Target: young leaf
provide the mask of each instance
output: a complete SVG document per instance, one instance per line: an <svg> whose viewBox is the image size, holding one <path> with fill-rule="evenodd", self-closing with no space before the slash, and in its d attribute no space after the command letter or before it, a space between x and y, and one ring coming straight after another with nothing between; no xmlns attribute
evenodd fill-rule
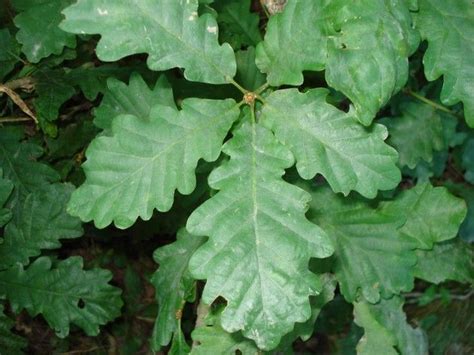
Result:
<svg viewBox="0 0 474 355"><path fill-rule="evenodd" d="M442 118L434 108L428 105L418 102L407 102L400 107L401 115L397 117L384 118L381 122L388 128L389 134L387 142L395 148L399 154L399 166L407 166L411 169L415 168L419 161L423 159L427 162L433 161L433 152L442 150L448 145L444 140Z"/></svg>
<svg viewBox="0 0 474 355"><path fill-rule="evenodd" d="M290 148L296 158L298 173L305 179L310 179L319 173L325 177L335 192L343 192L346 196L352 189L366 197L371 198L375 197L378 190L387 190L396 187L401 177L400 172L396 165L398 158L396 151L383 142L387 135L387 130L382 125L375 125L370 128L366 128L357 123L352 116L341 111L326 102L327 90L323 89L315 89L301 93L296 89L277 90L266 98L266 104L263 109L261 120L263 124L272 129L279 140Z"/></svg>
<svg viewBox="0 0 474 355"><path fill-rule="evenodd" d="M395 216L405 215L407 221L400 230L400 232L404 239L412 242L415 247L421 249L431 249L433 244L454 238L456 236L460 226L466 215L466 203L461 199L451 195L447 189L443 187L434 187L426 183L418 185L412 189L403 191L394 201L385 204L383 213Z"/></svg>
<svg viewBox="0 0 474 355"><path fill-rule="evenodd" d="M5 315L3 305L0 304L0 349L2 350L2 354L6 355L10 354L14 355L23 353L22 349L24 349L27 345L27 341L22 337L13 333L11 330L14 326L15 322Z"/></svg>
<svg viewBox="0 0 474 355"><path fill-rule="evenodd" d="M419 0L419 10L415 15L416 27L420 30L422 38L428 41L428 47L423 60L425 74L428 80L433 81L444 75L444 84L441 93L441 101L447 105L453 105L460 101L464 102L464 108L466 120L469 126L474 127L474 93L471 86L474 81L474 62L469 59L474 57L474 7L471 0L460 0L453 2L447 2L443 0Z"/></svg>
<svg viewBox="0 0 474 355"><path fill-rule="evenodd" d="M98 228L104 228L113 221L118 228L129 228L139 216L144 220L150 219L155 208L163 212L169 210L173 203L175 189L184 194L189 194L194 190L196 181L194 170L200 158L210 161L216 160L220 153L222 143L232 124L239 116L238 106L233 99L223 100L187 99L182 102L182 110L158 104L151 110L149 117L139 117L131 115L120 115L112 121L112 137L104 136L96 138L91 144L86 152L87 160L83 166L87 177L85 184L73 193L68 209L69 213L86 221L93 221Z"/></svg>
<svg viewBox="0 0 474 355"><path fill-rule="evenodd" d="M13 188L13 184L10 180L3 178L3 171L0 167L0 227L3 227L11 218L11 212L9 208L4 208L4 206L8 200L12 192ZM0 246L1 249L1 243Z"/></svg>
<svg viewBox="0 0 474 355"><path fill-rule="evenodd" d="M2 128L2 133L0 136L0 168L3 168L4 177L12 181L15 187L12 199L16 199L25 197L29 193L59 180L59 174L53 169L47 165L36 161L43 153L43 149L34 143L26 142L19 143L23 136L19 130L6 128Z"/></svg>
<svg viewBox="0 0 474 355"><path fill-rule="evenodd" d="M156 320L151 341L153 349L157 350L162 346L168 345L174 332L174 337L180 337L178 326L177 312L182 310L184 304L188 297L192 292L195 282L188 270L188 266L189 260L198 247L203 244L205 238L190 235L185 229L181 229L177 235L177 241L172 244L165 246L155 250L153 257L156 263L160 265L159 269L153 276L151 280L156 290L156 296L159 306L158 316Z"/></svg>
<svg viewBox="0 0 474 355"><path fill-rule="evenodd" d="M54 249L61 246L59 239L67 239L80 237L83 233L80 220L74 217L69 216L66 212L66 205L74 188L70 185L60 184L54 184L34 192L28 195L22 203L15 209L13 219L6 225L3 241L0 245L0 271L18 263L27 265L30 257L38 256L42 249Z"/></svg>
<svg viewBox="0 0 474 355"><path fill-rule="evenodd" d="M188 220L187 229L192 234L210 236L209 241L199 248L190 260L190 269L194 278L207 279L202 298L203 302L210 304L220 295L227 300L227 306L222 315L222 327L230 333L242 329L243 335L254 340L261 349L275 349L283 335L291 331L295 322L305 322L311 315L309 296L316 294L322 289L318 277L307 270L310 257L326 257L332 254L333 249L324 232L304 218L310 198L307 193L281 179L285 169L293 165L294 160L291 152L277 141L270 131L261 126L247 122L234 133L234 137L224 146L223 151L231 157L230 161L213 171L209 178L209 186L220 191L193 212Z"/></svg>
<svg viewBox="0 0 474 355"><path fill-rule="evenodd" d="M33 316L42 314L48 323L56 332L57 336L64 338L69 334L70 324L74 324L81 328L90 336L96 336L99 332L99 326L105 324L120 315L120 309L123 303L120 297L121 290L108 284L112 276L110 271L99 269L95 269L88 271L83 271L83 260L79 257L73 257L59 262L54 267L50 258L46 257L40 257L26 269L20 264L5 271L0 271L0 297L8 299L14 311L18 312L24 308Z"/></svg>
<svg viewBox="0 0 474 355"><path fill-rule="evenodd" d="M114 118L122 114L129 114L141 118L149 117L152 106L158 104L174 108L175 106L172 89L165 76L161 76L154 86L152 91L143 79L139 74L135 73L131 75L128 86L124 83L114 78L107 79L107 90L103 98L99 107L94 110L95 115L94 124L100 128L107 130L111 129L113 117Z"/></svg>
<svg viewBox="0 0 474 355"><path fill-rule="evenodd" d="M406 316L402 309L403 305L402 299L398 297L394 297L388 300L383 300L378 304L374 305L364 302L358 302L354 303L354 309L355 321L359 326L363 327L365 332L357 347L358 354L365 355L381 354L392 355L402 354L419 355L424 355L428 353L428 345L425 333L420 328L414 329L406 322Z"/></svg>
<svg viewBox="0 0 474 355"><path fill-rule="evenodd" d="M266 80L265 75L261 73L255 64L255 47L249 47L245 50L241 50L236 53L237 69L236 79L241 85L249 90L255 90L265 84Z"/></svg>
<svg viewBox="0 0 474 355"><path fill-rule="evenodd" d="M235 59L232 48L229 44L218 45L218 28L215 19L209 14L198 17L198 0L175 1L177 0L149 1L132 3L127 0L80 0L62 12L67 16L61 25L62 29L74 33L100 34L101 38L97 47L97 56L104 61L114 61L129 55L140 53L149 53L147 63L150 69L161 71L177 67L184 68L184 75L188 80L216 84L222 84L227 82L235 75L236 67Z"/></svg>
<svg viewBox="0 0 474 355"><path fill-rule="evenodd" d="M60 55L64 47L74 48L76 45L75 35L63 31L58 26L63 18L61 10L72 3L72 0L51 0L38 2L37 0L19 1L12 0L13 4L18 3L22 5L15 8L24 11L15 17L14 22L19 29L16 36L18 41L22 44L22 51L30 62L37 63L43 58L47 57L52 54Z"/></svg>
<svg viewBox="0 0 474 355"><path fill-rule="evenodd" d="M411 243L399 235L398 228L403 225L405 219L402 213L391 215L383 213L380 208L373 208L366 202L353 198L345 198L336 195L327 188L320 187L311 192L313 198L310 211L310 219L327 231L335 245L335 257L334 272L339 283L341 291L347 301L352 302L356 300L360 291L361 295L369 302L374 303L379 301L381 297L390 297L403 291L410 291L413 287L413 267L416 262L416 258Z"/></svg>
<svg viewBox="0 0 474 355"><path fill-rule="evenodd" d="M471 244L463 242L460 240L453 240L433 245L433 250L421 251L417 251L418 258L418 262L415 268L415 276L429 282L438 284L447 280L452 280L464 283L474 284L474 248Z"/></svg>

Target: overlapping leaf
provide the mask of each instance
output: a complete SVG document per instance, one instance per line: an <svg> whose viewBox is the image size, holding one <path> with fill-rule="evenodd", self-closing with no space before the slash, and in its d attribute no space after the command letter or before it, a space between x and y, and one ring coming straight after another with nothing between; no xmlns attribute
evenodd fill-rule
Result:
<svg viewBox="0 0 474 355"><path fill-rule="evenodd" d="M366 197L373 198L377 194L377 190L387 190L396 187L400 179L400 172L396 165L398 158L396 151L384 143L387 133L386 128L380 125L375 125L370 128L365 128L356 122L352 116L341 111L326 102L327 90L323 89L314 89L301 94L297 89L277 90L268 96L261 117L262 123L273 130L280 141L289 147L295 156L297 162L296 166L299 173L304 179L310 179L319 173L325 177L335 192L342 192L346 195L353 189Z"/></svg>
<svg viewBox="0 0 474 355"><path fill-rule="evenodd" d="M8 29L0 29L0 81L13 69L19 58L19 47L14 38L10 33Z"/></svg>
<svg viewBox="0 0 474 355"><path fill-rule="evenodd" d="M442 102L447 105L453 105L460 101L464 103L464 110L467 123L474 128L474 93L473 89L474 75L474 64L471 59L474 55L474 7L471 0L460 0L453 2L447 2L443 0L419 0L419 10L416 14L416 26L420 31L423 39L428 40L428 47L423 60L425 74L428 80L433 81L444 75L444 83L441 95Z"/></svg>
<svg viewBox="0 0 474 355"><path fill-rule="evenodd" d="M11 212L9 208L5 208L4 206L9 198L12 192L13 188L13 184L10 180L3 178L3 171L0 167L0 227L3 227L11 218Z"/></svg>
<svg viewBox="0 0 474 355"><path fill-rule="evenodd" d="M326 70L326 79L329 85L342 92L354 103L355 113L362 124L369 125L379 109L405 84L408 77L408 57L418 46L418 37L411 25L411 17L405 2L401 0L389 2L381 0L364 0L353 4L342 0L335 1L319 0L296 0L288 3L283 13L277 14L270 19L264 42L257 47L257 64L262 71L268 74L269 83L275 86L284 84L299 85L303 83L303 70Z"/></svg>
<svg viewBox="0 0 474 355"><path fill-rule="evenodd" d="M400 232L404 239L413 243L414 247L421 249L431 249L433 244L454 238L456 236L460 226L466 215L467 211L466 205L464 201L450 194L446 188L442 187L434 187L427 183L418 185L412 189L403 191L394 201L385 204L383 213L395 216L405 215L406 222L400 230Z"/></svg>
<svg viewBox="0 0 474 355"><path fill-rule="evenodd" d="M145 220L150 219L155 208L161 211L170 210L176 189L183 194L189 194L194 190L196 182L194 170L200 158L210 161L216 160L220 153L222 143L232 124L239 116L238 105L231 99L223 100L187 99L182 102L182 110L158 104L150 111L149 117L139 117L131 115L120 115L112 121L112 137L104 136L95 139L86 151L87 161L83 166L87 177L86 183L73 193L68 209L71 214L78 216L84 221L94 220L96 226L102 228L114 221L117 227L126 228L132 225L139 216Z"/></svg>
<svg viewBox="0 0 474 355"><path fill-rule="evenodd" d="M309 296L320 292L320 283L317 277L307 269L310 257L327 257L334 251L325 233L306 219L305 214L310 197L306 192L281 180L285 169L294 163L292 153L277 141L271 132L263 126L247 123L234 132L234 136L224 147L224 151L232 159L211 173L209 180L211 187L220 191L196 210L188 219L187 228L190 233L197 235L206 235L211 238L191 258L190 267L193 277L207 280L202 298L205 303L212 303L219 295L227 299L227 306L222 315L222 327L229 332L241 330L245 336L254 340L261 349L271 349L277 346L282 336L290 331L296 322L305 322L311 315Z"/></svg>
<svg viewBox="0 0 474 355"><path fill-rule="evenodd" d="M439 151L448 146L444 140L442 118L434 108L428 105L418 102L409 102L400 107L401 115L396 117L386 118L381 122L387 126L390 135L387 142L395 148L399 154L399 162L400 166L407 166L412 169L423 159L427 162L432 162L434 151Z"/></svg>
<svg viewBox="0 0 474 355"><path fill-rule="evenodd" d="M474 284L474 249L472 245L458 240L454 240L435 244L432 250L424 251L417 251L418 258L418 262L415 269L415 276L430 282L438 284L447 280L452 280L464 283Z"/></svg>
<svg viewBox="0 0 474 355"><path fill-rule="evenodd" d="M114 61L129 55L146 52L149 56L147 62L150 69L155 70L165 70L177 67L184 68L184 75L188 80L204 82L214 84L223 84L235 75L236 67L233 51L229 44L219 45L218 40L218 27L215 19L209 14L198 17L198 0L129 1L125 0L80 0L62 12L67 16L60 27L64 30L75 33L101 34L101 38L97 47L97 56L104 61Z"/></svg>
<svg viewBox="0 0 474 355"><path fill-rule="evenodd" d="M256 66L255 61L255 47L248 47L247 49L236 52L237 69L236 80L244 87L249 90L255 90L261 87L266 82L265 75L260 72Z"/></svg>
<svg viewBox="0 0 474 355"><path fill-rule="evenodd" d="M22 50L30 62L36 63L52 54L60 55L65 46L70 47L75 47L76 43L75 35L65 32L58 27L63 18L61 10L71 4L74 0L48 0L36 1L38 0L19 1L13 0L12 2L16 9L23 10L20 14L15 17L14 21L19 30L17 34L17 39L22 45Z"/></svg>
<svg viewBox="0 0 474 355"><path fill-rule="evenodd" d="M59 337L64 337L69 334L70 324L74 324L83 329L88 335L93 336L99 334L99 326L111 321L119 315L122 304L120 297L120 290L108 284L112 276L111 272L99 269L84 271L82 259L78 257L72 257L60 262L53 266L51 260L47 257L40 257L26 269L19 265L4 271L0 271L0 297L8 299L15 313L25 308L33 317L41 313L48 323L56 332Z"/></svg>
<svg viewBox="0 0 474 355"><path fill-rule="evenodd" d="M100 106L94 110L95 115L94 124L103 129L110 130L112 125L112 120L119 115L124 114L129 114L141 118L149 117L152 106L158 104L171 107L175 107L172 89L163 75L156 83L152 91L139 74L132 74L128 86L124 83L114 78L110 78L107 82L107 90L102 101Z"/></svg>
<svg viewBox="0 0 474 355"><path fill-rule="evenodd" d="M411 243L403 238L398 232L398 228L404 224L405 220L403 214L391 215L383 213L380 208L372 208L368 203L352 198L343 198L332 193L330 189L321 187L312 190L312 200L310 212L310 219L327 231L335 246L334 272L339 283L342 294L349 302L353 302L360 294L368 301L374 303L379 301L380 297L389 297L402 291L410 291L413 286L413 267L416 262L416 258Z"/></svg>
<svg viewBox="0 0 474 355"><path fill-rule="evenodd" d="M364 328L364 335L361 339L357 347L358 354L365 355L381 354L392 355L402 354L419 355L424 355L428 353L428 343L423 330L413 328L407 323L405 314L403 310L403 302L398 296L388 300L382 300L379 304L373 305L363 302L358 302L354 303L355 322Z"/></svg>
<svg viewBox="0 0 474 355"><path fill-rule="evenodd" d="M162 346L168 345L174 332L176 337L181 330L177 329L178 321L176 317L176 312L182 309L185 302L193 293L194 281L188 270L188 266L189 260L198 247L202 245L204 241L203 237L192 236L183 229L177 234L177 241L172 244L157 249L154 253L154 260L160 265L158 271L153 275L152 282L156 291L156 296L159 306L159 310L154 329L151 342L154 349L158 349Z"/></svg>
<svg viewBox="0 0 474 355"><path fill-rule="evenodd" d="M0 271L18 263L27 265L30 257L38 256L42 249L52 249L60 247L59 239L63 239L76 238L82 235L81 223L79 219L69 216L66 212L66 205L73 190L73 186L61 184L54 184L49 186L28 195L22 203L15 210L14 218L6 225L4 234L3 241L0 245Z"/></svg>

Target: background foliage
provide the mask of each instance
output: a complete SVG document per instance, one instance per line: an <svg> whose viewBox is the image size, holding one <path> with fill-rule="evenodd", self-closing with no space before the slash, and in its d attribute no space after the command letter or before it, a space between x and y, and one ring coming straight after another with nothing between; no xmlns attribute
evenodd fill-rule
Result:
<svg viewBox="0 0 474 355"><path fill-rule="evenodd" d="M0 353L224 354L289 353L381 354L472 353L474 254L474 9L473 1L413 0L379 1L316 0L152 0L131 2L123 0L3 0L0 9Z"/></svg>

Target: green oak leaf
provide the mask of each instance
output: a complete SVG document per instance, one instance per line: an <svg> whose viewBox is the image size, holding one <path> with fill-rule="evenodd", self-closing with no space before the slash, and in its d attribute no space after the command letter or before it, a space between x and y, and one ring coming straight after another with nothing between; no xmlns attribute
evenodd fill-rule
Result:
<svg viewBox="0 0 474 355"><path fill-rule="evenodd" d="M415 276L429 282L438 284L447 280L451 280L470 284L474 284L474 249L473 245L457 239L435 244L432 250L423 251L421 250L417 251L418 258L418 262L415 268Z"/></svg>
<svg viewBox="0 0 474 355"><path fill-rule="evenodd" d="M325 9L329 1L325 0L320 1L310 0L295 0L289 2L283 12L271 16L268 23L264 41L257 45L256 64L261 71L268 74L268 82L273 86L279 86L284 84L293 85L300 85L304 82L303 71L307 70L318 71L325 68L327 54L325 34L324 30L327 15Z"/></svg>
<svg viewBox="0 0 474 355"><path fill-rule="evenodd" d="M355 323L364 328L364 334L357 346L357 353L361 355L372 355L376 354L393 355L401 354L420 355L428 354L428 343L425 333L419 328L414 329L407 323L406 316L403 310L403 300L399 297L394 297L388 300L381 300L377 305L372 305L366 302L358 302L354 303Z"/></svg>
<svg viewBox="0 0 474 355"><path fill-rule="evenodd" d="M467 205L467 214L465 219L460 228L459 233L462 239L470 243L474 242L474 189L470 188L469 189L469 185L462 184L446 183L446 187L454 194L463 198Z"/></svg>
<svg viewBox="0 0 474 355"><path fill-rule="evenodd" d="M188 271L188 266L189 260L194 252L202 245L205 240L203 237L198 237L190 235L185 229L181 229L177 235L177 241L171 244L159 248L154 252L153 257L156 263L160 265L159 269L153 276L151 281L155 288L159 309L151 341L153 349L157 350L162 346L168 345L173 335L179 338L178 320L176 317L176 312L182 309L185 302L194 289L195 281Z"/></svg>
<svg viewBox="0 0 474 355"><path fill-rule="evenodd" d="M442 150L447 147L443 134L443 129L442 118L434 108L423 103L410 101L403 104L400 108L401 114L396 117L385 118L380 122L387 126L389 133L388 143L394 147L399 153L399 166L407 166L412 170L422 159L430 163L433 159L433 152Z"/></svg>
<svg viewBox="0 0 474 355"><path fill-rule="evenodd" d="M12 71L16 64L19 60L19 56L20 52L19 47L14 38L10 33L8 29L0 29L0 81L2 81L5 76Z"/></svg>
<svg viewBox="0 0 474 355"><path fill-rule="evenodd" d="M277 90L265 98L266 104L263 109L261 117L262 123L274 131L277 138L293 152L297 162L296 167L300 176L306 179L311 179L318 173L324 176L335 192L341 192L346 195L353 189L366 197L371 198L375 197L378 190L387 190L396 187L402 177L396 165L398 158L397 151L383 142L388 133L383 125L374 125L370 128L366 128L356 122L351 115L339 110L326 102L327 89L313 89L301 94L297 89Z"/></svg>
<svg viewBox="0 0 474 355"><path fill-rule="evenodd" d="M55 249L61 246L59 239L67 239L80 237L83 232L80 220L74 217L69 216L66 212L66 205L74 188L70 185L60 184L53 184L49 186L34 192L26 196L25 200L15 209L13 219L6 225L4 234L3 241L0 245L0 270L5 269L13 265L20 263L24 265L28 264L30 257L38 256L42 249Z"/></svg>
<svg viewBox="0 0 474 355"><path fill-rule="evenodd" d="M416 28L420 31L422 38L428 41L428 47L423 59L424 71L428 80L433 81L444 75L444 82L441 94L441 101L447 105L453 105L460 101L464 104L465 117L469 126L474 127L474 93L473 89L474 75L474 63L471 59L474 55L474 6L471 0L460 0L452 2L447 2L443 0L419 0L419 10L415 15Z"/></svg>
<svg viewBox="0 0 474 355"><path fill-rule="evenodd" d="M102 136L95 139L86 152L87 161L83 166L86 176L86 182L74 192L68 207L69 214L80 217L83 221L93 221L98 228L104 228L113 221L118 228L129 228L139 216L144 220L149 220L155 208L162 212L168 211L172 206L176 189L182 194L190 194L196 186L195 168L199 160L214 161L218 158L223 141L232 124L239 116L238 104L232 99L220 100L194 99L183 100L181 110L159 104L154 106L147 117L139 117L128 114L117 116L112 123L112 136Z"/></svg>
<svg viewBox="0 0 474 355"><path fill-rule="evenodd" d="M0 227L2 227L10 220L12 215L10 209L3 207L8 200L12 192L14 185L10 180L3 178L3 171L0 167ZM0 246L1 249L1 243Z"/></svg>
<svg viewBox="0 0 474 355"><path fill-rule="evenodd" d="M189 354L191 351L189 344L187 344L186 340L182 331L180 327L174 334L171 345L168 355L178 355Z"/></svg>
<svg viewBox="0 0 474 355"><path fill-rule="evenodd" d="M112 120L117 116L124 114L129 114L138 117L149 117L152 106L159 104L174 108L175 106L172 89L165 76L161 76L156 83L152 91L143 79L139 74L135 73L131 75L128 85L114 78L107 79L107 89L99 107L94 110L95 117L94 122L95 125L105 130L110 130L112 125Z"/></svg>
<svg viewBox="0 0 474 355"><path fill-rule="evenodd" d="M198 0L129 1L125 0L80 0L63 11L66 17L60 28L73 33L101 34L101 38L96 49L97 55L102 61L115 61L129 55L141 53L148 53L147 63L150 69L161 71L177 67L184 68L184 75L187 80L216 84L226 83L235 75L236 67L235 59L232 48L229 44L218 45L218 27L215 19L209 14L198 17Z"/></svg>
<svg viewBox="0 0 474 355"><path fill-rule="evenodd" d="M52 54L60 55L65 46L73 49L76 45L75 35L65 32L58 27L63 18L61 11L73 2L72 0L54 0L42 1L30 0L28 1L18 1L22 5L16 7L24 10L14 18L14 23L19 29L16 37L18 42L22 44L22 51L30 62L37 63L43 58L47 57ZM12 0L14 6L16 1Z"/></svg>
<svg viewBox="0 0 474 355"><path fill-rule="evenodd" d="M43 154L43 149L39 146L33 143L27 142L19 142L23 137L21 131L14 128L2 128L2 134L0 134L0 168L3 168L4 177L10 180L14 184L15 188L11 199L16 200L23 198L29 193L59 180L59 174L49 166L37 161Z"/></svg>
<svg viewBox="0 0 474 355"><path fill-rule="evenodd" d="M218 13L217 20L220 29L220 33L219 37L222 42L228 42L234 49L239 49L243 46L256 46L262 39L259 28L259 23L260 19L258 14L250 12L251 0L221 0L212 5Z"/></svg>
<svg viewBox="0 0 474 355"><path fill-rule="evenodd" d="M465 202L461 199L451 195L445 187L434 187L427 183L422 183L411 189L403 191L394 201L385 204L383 213L395 216L405 215L406 219L406 223L399 230L404 239L413 243L414 247L421 249L431 249L433 244L454 238L457 234L460 226L466 215L467 211Z"/></svg>
<svg viewBox="0 0 474 355"><path fill-rule="evenodd" d="M368 202L353 197L346 198L336 195L327 187L312 188L308 186L313 198L309 214L311 220L322 227L329 235L335 246L334 265L333 270L339 283L341 291L347 301L352 302L358 298L359 292L367 301L374 303L379 301L381 297L390 297L403 291L410 291L413 287L413 267L416 262L416 258L411 243L403 238L397 230L406 222L403 213L396 215L385 214L382 207L373 208Z"/></svg>
<svg viewBox="0 0 474 355"><path fill-rule="evenodd" d="M105 324L120 315L120 309L123 303L120 297L121 290L108 284L112 277L112 273L108 270L96 269L87 271L83 270L83 260L79 257L71 257L54 265L49 257L41 257L35 260L26 270L19 264L14 267L4 271L0 271L0 297L8 299L14 312L26 309L31 316L42 314L49 326L55 330L57 336L63 338L68 336L71 322L85 331L88 336L96 336L99 332L99 326Z"/></svg>
<svg viewBox="0 0 474 355"><path fill-rule="evenodd" d="M354 113L361 123L367 126L371 123L377 112L397 92L404 86L408 78L408 56L416 50L419 40L416 31L412 28L410 12L404 1L365 0L354 3L343 0L332 1L324 0L294 0L287 4L284 11L270 18L264 41L258 45L256 62L260 70L268 74L268 80L271 85L278 86L285 84L300 86L303 82L303 71L307 70L318 71L326 69L326 80L329 85L345 94L354 103Z"/></svg>
<svg viewBox="0 0 474 355"><path fill-rule="evenodd" d="M22 349L26 348L28 342L24 338L12 332L11 330L15 325L15 321L11 319L4 314L4 307L0 303L0 349L2 350L2 354L9 355L9 354L14 355L21 354L23 353Z"/></svg>
<svg viewBox="0 0 474 355"><path fill-rule="evenodd" d="M209 305L220 295L228 301L221 319L222 328L229 332L242 331L244 336L253 339L261 349L271 349L277 346L282 336L291 331L295 322L305 322L311 315L309 296L320 293L321 285L317 276L309 271L308 262L311 257L326 257L332 254L333 248L324 231L304 218L311 197L301 189L282 180L284 169L291 167L294 162L291 152L276 139L271 132L262 126L247 122L234 132L234 137L224 145L223 150L231 159L212 172L209 178L210 187L220 191L193 212L187 223L187 230L194 235L209 236L209 241L199 248L190 260L190 271L196 279L208 279L201 299Z"/></svg>

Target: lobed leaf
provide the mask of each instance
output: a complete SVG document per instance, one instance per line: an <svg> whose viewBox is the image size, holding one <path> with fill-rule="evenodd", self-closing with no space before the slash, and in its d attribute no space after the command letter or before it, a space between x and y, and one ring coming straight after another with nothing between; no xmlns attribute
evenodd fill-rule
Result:
<svg viewBox="0 0 474 355"><path fill-rule="evenodd" d="M306 179L311 179L318 173L324 176L335 192L341 192L346 196L352 189L366 197L371 198L375 197L378 190L387 190L396 187L401 178L400 170L395 166L398 158L396 151L384 143L387 133L386 128L378 124L370 128L365 128L356 122L352 116L341 111L326 102L327 90L323 89L313 89L301 94L297 89L276 90L266 98L266 103L263 109L261 119L263 124L273 130L277 138L284 144L288 146L296 158L296 167L300 176Z"/></svg>
<svg viewBox="0 0 474 355"><path fill-rule="evenodd" d="M231 159L212 172L209 178L209 186L220 191L191 214L187 223L187 229L192 234L209 236L209 240L190 259L190 269L194 277L207 280L202 297L203 302L210 304L220 295L228 301L221 319L222 327L229 332L242 330L243 335L254 340L260 349L274 349L278 344L282 336L292 330L295 322L305 322L311 315L309 296L319 293L321 289L319 278L307 269L310 257L327 257L334 251L325 233L306 219L305 214L310 197L307 193L281 179L285 169L293 165L293 157L290 151L278 142L271 132L262 126L246 122L234 132L234 136L222 149Z"/></svg>
<svg viewBox="0 0 474 355"><path fill-rule="evenodd" d="M63 12L66 18L61 25L62 29L74 33L100 34L101 38L97 47L97 56L103 61L115 61L132 54L145 53L149 55L147 62L150 69L160 71L166 70L177 67L184 69L184 75L188 80L216 84L227 83L235 74L236 69L235 58L231 46L227 44L219 45L218 40L218 28L215 20L210 14L198 17L198 0L163 0L159 1L151 0L142 1L114 0L80 0L75 4L67 8Z"/></svg>
<svg viewBox="0 0 474 355"><path fill-rule="evenodd" d="M116 117L112 123L112 136L102 136L95 139L86 151L87 161L83 166L86 176L86 182L74 192L68 207L68 212L84 221L93 221L98 228L104 228L113 221L118 228L129 228L138 217L149 221L155 208L162 212L169 210L173 203L175 189L184 194L190 194L195 188L196 180L194 171L199 160L213 161L217 159L220 153L222 143L232 124L239 116L238 106L233 99L223 100L187 99L182 102L182 110L158 104L150 111L149 117L139 117L127 114Z"/></svg>
<svg viewBox="0 0 474 355"><path fill-rule="evenodd" d="M112 276L110 271L99 269L95 269L88 271L83 271L83 260L79 257L73 257L59 262L53 266L51 259L47 257L39 257L25 270L21 264L4 271L0 271L0 297L8 299L15 313L25 308L32 317L41 313L50 326L55 330L57 335L62 338L66 337L69 333L71 323L81 328L90 336L96 336L99 332L99 326L105 324L120 315L120 309L123 303L120 297L120 290L108 284Z"/></svg>

